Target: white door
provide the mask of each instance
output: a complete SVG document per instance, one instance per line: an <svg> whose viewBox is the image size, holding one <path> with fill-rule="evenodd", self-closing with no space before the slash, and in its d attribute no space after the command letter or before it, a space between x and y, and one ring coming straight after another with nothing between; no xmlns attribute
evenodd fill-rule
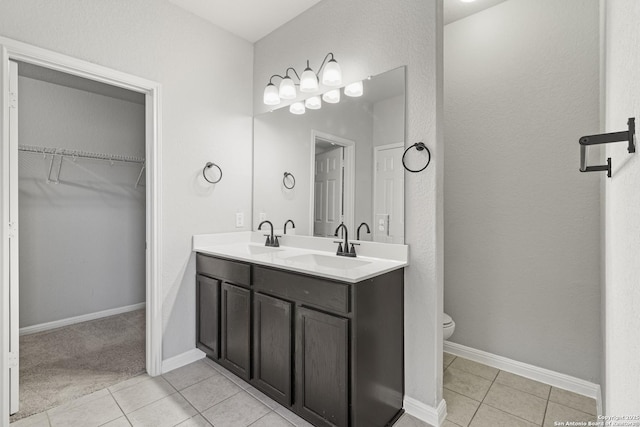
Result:
<svg viewBox="0 0 640 427"><path fill-rule="evenodd" d="M315 162L314 195L314 236L333 236L336 228L342 221L343 189L343 148L339 147L332 150L325 152L316 155Z"/></svg>
<svg viewBox="0 0 640 427"><path fill-rule="evenodd" d="M19 239L18 232L18 67L16 62L10 61L9 74L9 203L9 299L10 306L9 311L9 325L9 369L10 389L9 396L10 414L18 413L19 405L19 313L18 283L19 278L18 243Z"/></svg>
<svg viewBox="0 0 640 427"><path fill-rule="evenodd" d="M404 243L404 169L402 165L402 156L404 152L404 143L374 147L375 159L374 197L373 240L377 242L396 243Z"/></svg>

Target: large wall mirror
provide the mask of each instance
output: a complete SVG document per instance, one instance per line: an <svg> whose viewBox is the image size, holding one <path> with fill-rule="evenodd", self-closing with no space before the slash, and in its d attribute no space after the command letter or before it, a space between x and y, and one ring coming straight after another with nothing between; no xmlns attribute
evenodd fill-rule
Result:
<svg viewBox="0 0 640 427"><path fill-rule="evenodd" d="M342 96L340 102L335 104L323 103L321 109L314 110L308 109L301 115L292 114L287 107L259 115L254 118L254 162L253 225L254 231L262 220L269 219L279 231L289 219L294 220L296 235L333 236L337 226L343 221L348 228L350 237L355 239L358 226L364 221L372 233L366 234L366 227L361 228L360 240L368 240L390 243L404 243L404 171L402 164L405 136L405 66L369 78L363 82L363 95L358 97ZM293 228L289 225L286 233L291 233Z"/></svg>

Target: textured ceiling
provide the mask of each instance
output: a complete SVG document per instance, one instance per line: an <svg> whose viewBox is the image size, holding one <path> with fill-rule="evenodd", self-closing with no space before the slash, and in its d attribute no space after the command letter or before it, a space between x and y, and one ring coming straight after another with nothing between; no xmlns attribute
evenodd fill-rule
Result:
<svg viewBox="0 0 640 427"><path fill-rule="evenodd" d="M262 38L320 1L320 0L201 0L170 0L170 2L196 15L201 17L226 30L253 43Z"/></svg>
<svg viewBox="0 0 640 427"><path fill-rule="evenodd" d="M468 3L458 0L444 0L444 21L445 25L455 21L459 20L488 8L492 7L507 0L478 0Z"/></svg>

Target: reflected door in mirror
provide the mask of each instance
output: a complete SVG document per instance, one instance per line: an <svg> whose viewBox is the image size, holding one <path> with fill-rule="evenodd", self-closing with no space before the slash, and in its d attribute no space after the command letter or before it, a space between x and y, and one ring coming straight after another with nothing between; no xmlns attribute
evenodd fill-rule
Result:
<svg viewBox="0 0 640 427"><path fill-rule="evenodd" d="M335 230L342 220L343 198L343 193L342 189L343 185L343 147L339 147L323 152L317 152L315 160L314 201L314 236L320 236L325 237L332 236Z"/></svg>
<svg viewBox="0 0 640 427"><path fill-rule="evenodd" d="M373 227L374 241L388 243L404 243L404 170L402 166L402 157L404 150L404 143L399 143L375 147L375 159L374 206L375 214Z"/></svg>

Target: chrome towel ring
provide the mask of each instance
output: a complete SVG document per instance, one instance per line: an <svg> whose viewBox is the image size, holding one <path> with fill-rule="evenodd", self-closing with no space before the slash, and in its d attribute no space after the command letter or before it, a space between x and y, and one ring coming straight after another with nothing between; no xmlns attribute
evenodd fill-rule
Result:
<svg viewBox="0 0 640 427"><path fill-rule="evenodd" d="M202 173L205 180L210 183L215 184L221 181L223 173L222 172L221 168L216 164L212 162L207 162L207 163L203 169ZM207 169L213 168L211 167L213 167L217 168L219 172L219 176L217 180L211 180L207 177L206 173Z"/></svg>

